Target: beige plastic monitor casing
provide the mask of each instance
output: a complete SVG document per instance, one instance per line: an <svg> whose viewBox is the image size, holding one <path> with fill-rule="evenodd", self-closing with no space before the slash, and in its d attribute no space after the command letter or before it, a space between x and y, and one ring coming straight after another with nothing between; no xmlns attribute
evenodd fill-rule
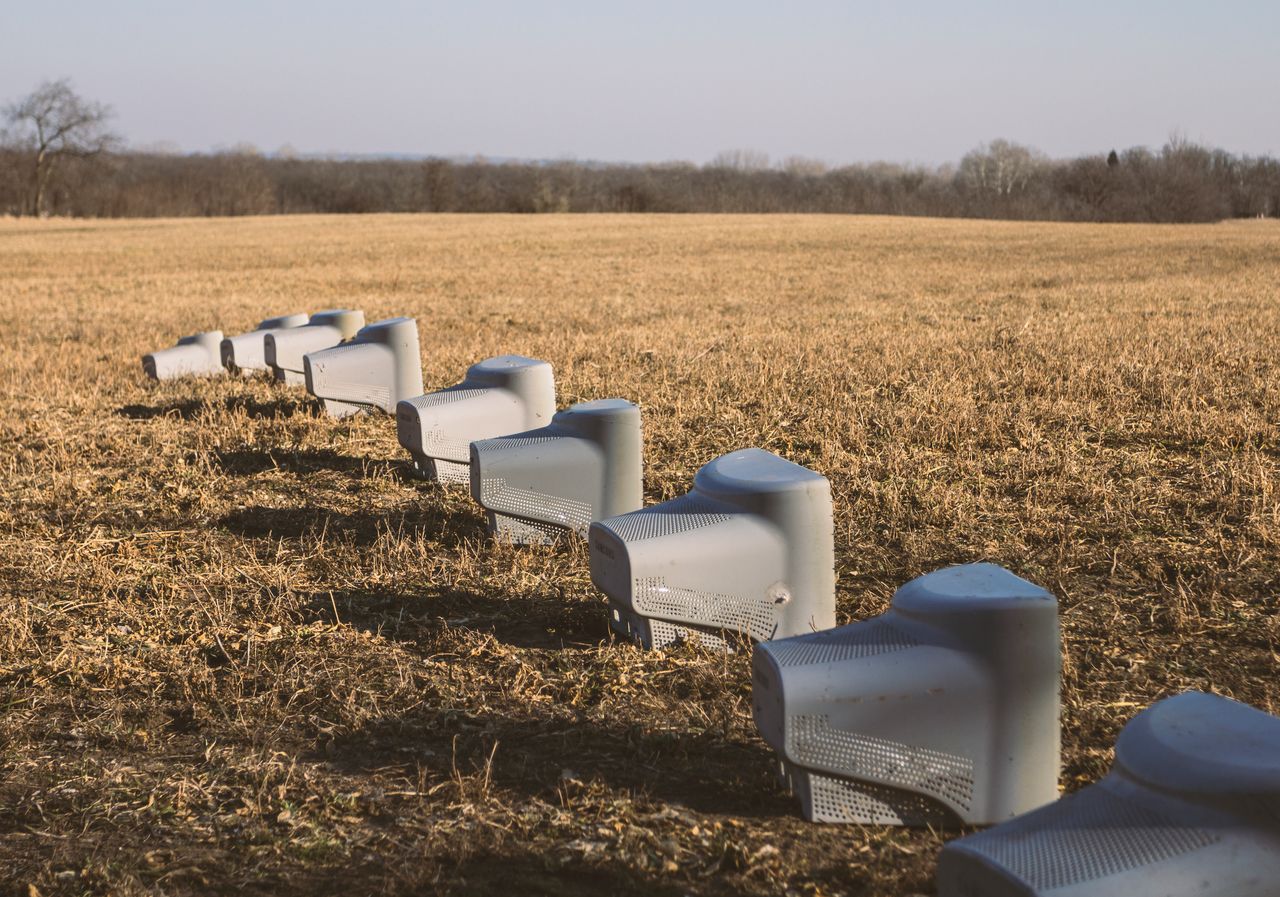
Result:
<svg viewBox="0 0 1280 897"><path fill-rule="evenodd" d="M373 323L359 330L352 340L337 347L308 353L304 357L304 376L308 392L322 400L327 413L334 417L343 417L359 411L375 409L391 414L400 400L421 394L423 387L418 328L414 318L398 317Z"/></svg>
<svg viewBox="0 0 1280 897"><path fill-rule="evenodd" d="M829 482L822 475L761 449L745 449L717 458L697 471L691 492L667 502L594 523L588 533L592 582L609 598L612 628L643 647L661 647L693 638L706 647L727 648L724 632L738 633L759 641L830 628L835 624L835 588L832 502Z"/></svg>
<svg viewBox="0 0 1280 897"><path fill-rule="evenodd" d="M189 376L217 376L226 372L221 363L220 348L223 337L222 331L208 331L181 338L174 347L153 352L142 357L142 366L145 374L153 380L166 380Z"/></svg>
<svg viewBox="0 0 1280 897"><path fill-rule="evenodd" d="M252 331L223 339L220 345L221 359L224 367L233 374L237 372L246 377L268 369L265 359L264 340L266 333L270 331L290 329L302 326L308 323L310 317L304 312L265 319Z"/></svg>
<svg viewBox="0 0 1280 897"><path fill-rule="evenodd" d="M1119 734L1113 767L1103 779L1036 811L945 845L938 860L937 881L939 897L1244 897L1274 897L1280 893L1280 718L1227 698L1201 692L1189 692L1156 702L1133 718Z"/></svg>
<svg viewBox="0 0 1280 897"><path fill-rule="evenodd" d="M576 404L557 413L547 427L511 435L471 442L471 495L488 511L489 533L517 544L548 543L567 531L585 538L591 522L635 510L642 506L642 445L640 408L623 399L606 399Z"/></svg>
<svg viewBox="0 0 1280 897"><path fill-rule="evenodd" d="M803 816L810 821L900 825L991 824L1045 804L1056 797L1060 763L1059 690L1061 655L1057 602L1049 592L991 563L979 563L946 568L915 579L896 590L890 609L876 618L827 631L755 645L753 657L752 711L762 737L778 754L785 777L800 800Z"/></svg>
<svg viewBox="0 0 1280 897"><path fill-rule="evenodd" d="M421 476L447 484L470 486L471 442L535 429L547 425L555 413L555 384L552 366L547 362L516 355L507 355L487 359L471 366L462 382L449 388L399 402L396 411L398 440L414 459L415 468Z"/></svg>
<svg viewBox="0 0 1280 897"><path fill-rule="evenodd" d="M337 309L323 311L312 314L307 324L294 328L268 331L264 336L264 359L276 380L291 385L305 385L304 357L308 353L333 347L352 338L365 324L364 312L357 310Z"/></svg>

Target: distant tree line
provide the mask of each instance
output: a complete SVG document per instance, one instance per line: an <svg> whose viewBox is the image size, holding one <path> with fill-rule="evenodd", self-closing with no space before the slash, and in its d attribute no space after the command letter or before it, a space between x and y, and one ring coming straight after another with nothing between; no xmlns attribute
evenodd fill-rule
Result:
<svg viewBox="0 0 1280 897"><path fill-rule="evenodd" d="M877 163L830 168L814 160L794 157L775 164L757 151L727 151L708 164L603 165L568 161L550 163L380 159L370 160L296 158L290 154L266 156L246 146L220 153L187 155L117 150L118 140L103 127L110 110L77 98L66 82L53 82L5 110L8 127L0 136L0 213L104 217L209 216L312 213L411 212L814 212L1087 221L1188 222L1280 215L1280 159L1240 156L1173 138L1158 151L1139 148L1067 160L1051 160L1033 149L1000 139L971 151L956 166L924 167Z"/></svg>

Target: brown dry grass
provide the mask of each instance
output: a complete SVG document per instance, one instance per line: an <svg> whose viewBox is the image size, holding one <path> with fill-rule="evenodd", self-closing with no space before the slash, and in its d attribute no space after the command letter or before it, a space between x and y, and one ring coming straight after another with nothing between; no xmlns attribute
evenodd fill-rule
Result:
<svg viewBox="0 0 1280 897"><path fill-rule="evenodd" d="M514 351L554 362L563 403L617 394L640 402L646 418L646 490L651 501L682 493L699 464L730 449L759 444L826 473L835 489L841 619L880 613L897 584L940 565L990 558L1054 590L1061 600L1066 648L1063 785L1071 789L1104 773L1115 732L1140 705L1187 688L1210 689L1280 711L1276 582L1279 527L1280 228L1270 221L1187 227L1053 225L833 217L374 217L199 221L0 223L0 777L0 875L12 893L556 893L929 894L939 833L805 825L771 777L771 759L750 722L746 656L643 653L612 642L580 546L525 551L486 543L480 515L464 495L411 481L388 419L335 422L318 416L304 396L255 381L144 383L137 356L198 328L244 329L266 314L344 305L419 318L428 386L448 385L480 357Z"/></svg>

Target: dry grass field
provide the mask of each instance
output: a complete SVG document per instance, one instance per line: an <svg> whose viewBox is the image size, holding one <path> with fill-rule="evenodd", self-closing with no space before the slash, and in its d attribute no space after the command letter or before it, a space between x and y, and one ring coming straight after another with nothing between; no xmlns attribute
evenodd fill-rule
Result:
<svg viewBox="0 0 1280 897"><path fill-rule="evenodd" d="M1190 688L1210 689L1280 713L1280 226L1271 221L1192 226L1100 226L834 217L376 216L164 221L0 221L0 886L6 894L697 894L930 895L936 850L951 833L803 824L749 717L749 657L698 652L646 653L613 641L580 544L526 550L490 543L468 495L413 480L389 418L329 421L300 393L257 380L145 383L138 356L199 328L239 332L269 314L343 306L419 318L428 390L456 382L471 361L513 351L553 362L562 403L622 395L644 408L647 500L681 494L702 462L756 444L825 473L834 489L841 622L881 613L897 584L944 564L993 559L1059 595L1064 633L1064 790L1103 775L1118 728L1147 702Z"/></svg>

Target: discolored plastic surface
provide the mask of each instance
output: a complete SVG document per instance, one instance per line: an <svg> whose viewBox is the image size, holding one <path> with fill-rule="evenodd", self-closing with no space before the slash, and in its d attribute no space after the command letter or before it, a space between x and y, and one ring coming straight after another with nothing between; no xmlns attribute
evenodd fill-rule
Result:
<svg viewBox="0 0 1280 897"><path fill-rule="evenodd" d="M1060 761L1060 639L1056 599L1051 594L996 565L983 563L947 568L915 579L897 590L889 612L868 621L757 645L753 657L753 714L762 736L777 752L807 820L909 825L985 824L1005 820L1055 799Z"/></svg>
<svg viewBox="0 0 1280 897"><path fill-rule="evenodd" d="M238 372L243 376L249 376L268 369L265 358L264 341L267 331L286 330L302 326L308 323L310 317L304 312L265 319L252 331L223 339L220 345L220 355L223 366L233 374Z"/></svg>
<svg viewBox="0 0 1280 897"><path fill-rule="evenodd" d="M462 382L446 389L400 401L396 407L398 441L413 457L417 471L424 477L448 484L470 485L471 442L536 429L549 424L555 412L555 385L552 367L547 362L514 355L505 355L487 359L471 366Z"/></svg>
<svg viewBox="0 0 1280 897"><path fill-rule="evenodd" d="M375 409L391 414L400 400L421 394L423 387L418 329L414 318L398 317L375 322L359 330L351 341L332 348L307 353L303 360L305 381L308 392L323 400L327 413L335 417L343 417L362 410Z"/></svg>
<svg viewBox="0 0 1280 897"><path fill-rule="evenodd" d="M303 385L305 381L304 356L308 353L333 347L352 338L365 324L363 311L336 309L322 311L311 315L307 324L299 327L265 332L263 337L265 362L276 379L291 385Z"/></svg>
<svg viewBox="0 0 1280 897"><path fill-rule="evenodd" d="M1272 897L1280 890L1280 719L1249 706L1211 694L1191 692L1157 702L1137 715L1120 733L1113 768L1102 780L1052 804L988 830L949 843L940 854L937 877L939 897L1181 897Z"/></svg>
<svg viewBox="0 0 1280 897"><path fill-rule="evenodd" d="M145 375L156 380L167 380L187 376L216 376L226 372L221 363L220 348L223 337L222 331L208 331L181 338L175 346L150 353L142 357L142 365Z"/></svg>
<svg viewBox="0 0 1280 897"><path fill-rule="evenodd" d="M711 647L725 647L724 630L762 641L834 626L834 556L832 506L828 480L816 473L761 449L745 449L713 460L696 473L693 491L671 501L592 524L589 534L592 580L611 601L611 623L618 632L647 648L694 638Z"/></svg>
<svg viewBox="0 0 1280 897"><path fill-rule="evenodd" d="M489 512L489 533L518 544L548 543L567 530L585 538L592 521L638 509L642 504L642 448L640 408L622 399L607 399L577 404L557 413L547 427L502 437L473 441L470 445L470 484L473 497Z"/></svg>

